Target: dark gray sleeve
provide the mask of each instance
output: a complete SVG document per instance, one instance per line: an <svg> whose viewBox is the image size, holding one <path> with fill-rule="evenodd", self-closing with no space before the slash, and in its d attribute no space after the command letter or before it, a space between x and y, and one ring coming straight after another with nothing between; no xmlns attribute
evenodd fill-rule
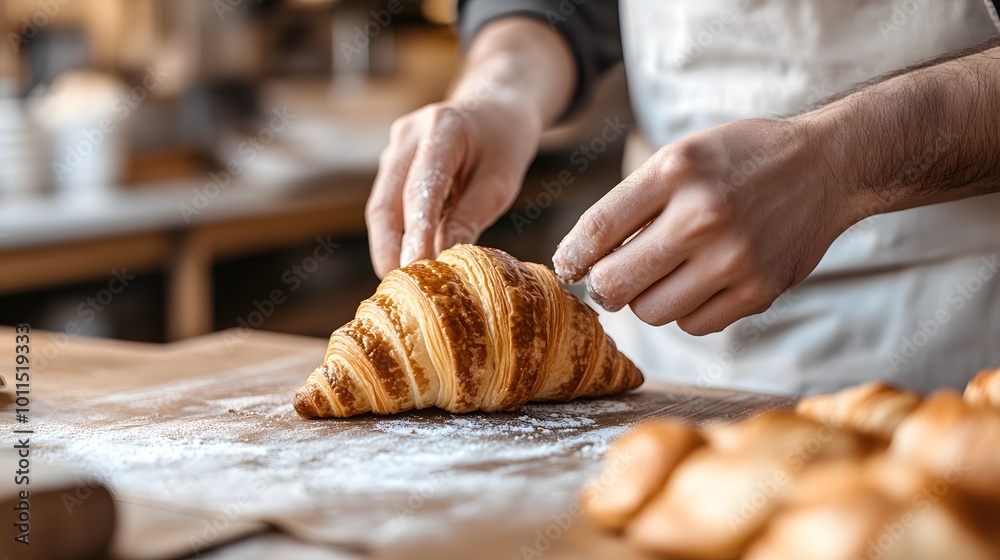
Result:
<svg viewBox="0 0 1000 560"><path fill-rule="evenodd" d="M618 0L458 0L459 17L458 26L464 44L468 45L483 26L496 19L516 15L533 17L548 23L561 33L568 43L576 59L578 80L572 102L563 117L574 111L587 100L597 81L604 72L622 60L621 35Z"/></svg>
<svg viewBox="0 0 1000 560"><path fill-rule="evenodd" d="M992 20L995 26L1000 30L1000 0L992 0L992 3L987 3L987 9Z"/></svg>

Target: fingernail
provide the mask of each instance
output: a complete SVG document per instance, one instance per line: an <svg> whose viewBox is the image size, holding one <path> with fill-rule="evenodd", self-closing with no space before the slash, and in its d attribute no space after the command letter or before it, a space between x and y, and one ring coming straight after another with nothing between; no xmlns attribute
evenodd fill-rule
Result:
<svg viewBox="0 0 1000 560"><path fill-rule="evenodd" d="M575 267L573 266L571 257L567 256L567 251L564 247L560 245L553 257L553 266L556 274L562 283L567 284L577 284L582 278L574 272Z"/></svg>
<svg viewBox="0 0 1000 560"><path fill-rule="evenodd" d="M602 292L599 286L596 286L592 278L588 275L586 284L588 293L595 302L607 311L614 312L620 310L622 306L618 306L610 304L606 296Z"/></svg>

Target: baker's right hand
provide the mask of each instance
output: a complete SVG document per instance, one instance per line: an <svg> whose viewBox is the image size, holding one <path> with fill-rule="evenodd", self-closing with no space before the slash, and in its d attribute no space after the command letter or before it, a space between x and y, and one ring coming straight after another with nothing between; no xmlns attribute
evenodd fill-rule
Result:
<svg viewBox="0 0 1000 560"><path fill-rule="evenodd" d="M432 104L400 118L392 126L389 145L381 154L378 171L366 210L371 256L379 278L396 268L424 258L433 258L441 251L459 243L472 243L512 205L520 189L525 173L536 152L543 127L541 120L519 106L516 99L495 95L487 81L461 98Z"/></svg>

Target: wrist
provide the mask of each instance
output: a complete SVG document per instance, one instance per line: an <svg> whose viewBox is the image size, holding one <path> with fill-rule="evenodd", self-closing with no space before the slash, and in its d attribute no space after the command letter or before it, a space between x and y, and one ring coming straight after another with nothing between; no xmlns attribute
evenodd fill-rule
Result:
<svg viewBox="0 0 1000 560"><path fill-rule="evenodd" d="M447 98L445 103L452 107L462 118L469 118L472 129L479 130L478 139L482 142L493 142L512 137L524 142L536 142L540 139L545 126L544 116L539 107L526 102L523 90L516 85L473 79L463 81L462 87L457 87Z"/></svg>
<svg viewBox="0 0 1000 560"><path fill-rule="evenodd" d="M810 112L795 116L790 119L801 132L804 140L802 149L811 163L812 180L822 188L824 197L835 210L836 225L844 230L865 218L888 211L886 200L878 196L872 187L874 179L866 176L866 166L862 164L868 155L858 151L866 149L862 143L854 141L854 135L846 131L850 118L835 103Z"/></svg>
<svg viewBox="0 0 1000 560"><path fill-rule="evenodd" d="M469 49L463 69L448 98L464 102L486 97L500 104L508 105L540 122L542 127L550 126L565 112L571 100L576 82L576 63L572 51L561 34L548 24L533 17L513 16L499 19L488 24L482 29Z"/></svg>
<svg viewBox="0 0 1000 560"><path fill-rule="evenodd" d="M540 129L544 126L545 116L543 110L538 104L526 102L526 89L518 84L513 84L492 80L489 76L477 75L463 79L446 98L447 103L466 114L474 113L484 108L501 111L506 115L517 115L517 119L537 123Z"/></svg>

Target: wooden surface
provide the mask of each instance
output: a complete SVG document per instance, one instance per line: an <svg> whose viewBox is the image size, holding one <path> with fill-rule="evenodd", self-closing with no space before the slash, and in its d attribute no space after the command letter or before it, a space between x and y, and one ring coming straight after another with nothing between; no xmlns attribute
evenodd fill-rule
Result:
<svg viewBox="0 0 1000 560"><path fill-rule="evenodd" d="M36 431L37 460L71 466L103 479L114 491L119 515L114 554L122 558L170 558L198 552L205 558L305 557L310 558L521 558L525 547L543 549L546 558L639 558L620 542L590 529L583 518L570 516L580 485L595 473L606 444L641 418L669 416L700 424L737 418L763 409L791 405L788 399L745 393L652 386L622 397L565 404L531 404L515 414L452 415L431 409L392 417L364 416L338 421L304 421L290 407L291 396L324 354L325 340L250 331L227 331L166 346L59 337L33 332L32 426ZM13 330L0 328L0 363L13 364ZM545 530L559 535L549 543L538 536ZM13 404L6 398L1 414L12 416ZM219 528L206 538L206 520ZM568 518L566 529L552 524Z"/></svg>

